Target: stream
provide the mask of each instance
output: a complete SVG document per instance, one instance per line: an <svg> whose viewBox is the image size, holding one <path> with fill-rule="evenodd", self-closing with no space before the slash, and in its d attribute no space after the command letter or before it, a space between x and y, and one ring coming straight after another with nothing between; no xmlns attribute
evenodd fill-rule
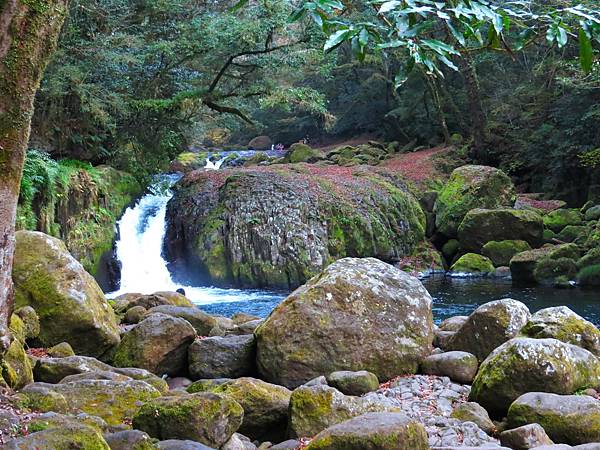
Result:
<svg viewBox="0 0 600 450"><path fill-rule="evenodd" d="M156 177L155 182L148 188L148 192L134 205L126 210L118 222L119 238L116 244L116 254L121 267L121 277L119 290L106 294L110 299L124 293L135 292L149 294L158 291L184 289L188 298L199 307L209 313L230 316L237 312L243 312L265 318L276 305L284 299L287 293L261 290L224 289L207 286L187 286L174 282L168 268L168 264L162 255L167 203L172 196L171 187L181 178L181 174L164 174ZM532 312L552 306L565 305L595 324L600 325L600 294L596 291L588 291L580 289L556 289L548 287L515 287L510 282L487 279L463 279L449 278L438 276L424 279L423 283L434 299L434 318L437 323L446 318L456 315L467 315L480 305L490 301L505 298L514 298L526 304ZM206 170L220 170L222 159L207 159Z"/></svg>

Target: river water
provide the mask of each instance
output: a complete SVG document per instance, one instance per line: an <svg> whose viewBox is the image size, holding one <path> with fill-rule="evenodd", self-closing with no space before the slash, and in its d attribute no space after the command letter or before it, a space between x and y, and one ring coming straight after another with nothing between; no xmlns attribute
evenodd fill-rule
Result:
<svg viewBox="0 0 600 450"><path fill-rule="evenodd" d="M167 263L162 254L167 203L173 195L170 188L182 175L169 174L158 176L145 195L133 206L127 209L118 223L119 239L116 245L116 254L121 266L120 290L107 294L110 299L123 293L138 292L147 294L163 290L185 289L187 297L202 309L212 314L231 315L238 311L265 317L288 293L257 290L225 289L206 286L183 286L173 281ZM533 311L552 306L566 305L579 314L598 325L600 321L600 292L577 289L562 290L543 287L523 288L515 287L509 282L481 279L453 279L436 276L422 281L434 299L434 317L437 322L454 315L467 315L480 305L490 301L505 298L512 298L522 301ZM207 160L207 169L219 170L222 160Z"/></svg>

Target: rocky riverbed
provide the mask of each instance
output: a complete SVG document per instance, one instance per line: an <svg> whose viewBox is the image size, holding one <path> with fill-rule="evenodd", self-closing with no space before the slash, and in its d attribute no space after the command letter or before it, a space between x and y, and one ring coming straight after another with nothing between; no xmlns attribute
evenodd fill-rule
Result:
<svg viewBox="0 0 600 450"><path fill-rule="evenodd" d="M17 307L10 323L15 339L2 361L3 391L0 412L1 448L14 449L264 449L418 449L483 448L596 449L600 440L600 331L592 324L565 307L548 308L532 314L523 303L510 299L491 299L468 316L456 316L434 326L431 297L418 279L375 258L344 258L334 262L287 297L265 320L240 313L230 318L205 314L179 293L127 294L108 302L92 279L58 240L37 232L19 232L15 274Z"/></svg>

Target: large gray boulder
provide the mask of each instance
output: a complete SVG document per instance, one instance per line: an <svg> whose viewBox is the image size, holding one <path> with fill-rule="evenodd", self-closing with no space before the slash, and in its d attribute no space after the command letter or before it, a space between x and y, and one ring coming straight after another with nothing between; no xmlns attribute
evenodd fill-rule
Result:
<svg viewBox="0 0 600 450"><path fill-rule="evenodd" d="M486 303L477 308L449 340L445 345L445 350L455 350L467 352L473 354L482 362L493 350L505 342L515 337L530 318L530 313L526 305L516 300L510 299L504 299Z"/></svg>
<svg viewBox="0 0 600 450"><path fill-rule="evenodd" d="M500 437L501 444L515 450L527 450L545 445L554 445L553 441L548 436L542 426L537 423L533 423L501 432L499 437Z"/></svg>
<svg viewBox="0 0 600 450"><path fill-rule="evenodd" d="M116 317L96 281L68 251L64 243L60 240L40 232L26 231L17 231L16 236L16 248L12 275L15 285L15 307L32 306L39 318L40 330L37 339L42 346L49 347L67 341L76 353L106 359L120 340Z"/></svg>
<svg viewBox="0 0 600 450"><path fill-rule="evenodd" d="M308 450L362 450L366 449L375 450L429 450L427 433L423 425L401 413L368 413L338 424L334 425L319 433L308 446Z"/></svg>
<svg viewBox="0 0 600 450"><path fill-rule="evenodd" d="M533 314L528 323L522 328L521 333L529 337L536 338L552 338L584 348L598 357L600 354L600 332L596 326L574 312L566 306L559 306L542 309Z"/></svg>
<svg viewBox="0 0 600 450"><path fill-rule="evenodd" d="M382 381L403 374L415 373L421 360L431 352L433 338L432 299L419 280L394 267L373 258L345 258L332 264L319 275L295 291L279 305L256 331L258 371L268 381L294 388L313 378L339 370L367 370L373 373Z"/></svg>
<svg viewBox="0 0 600 450"><path fill-rule="evenodd" d="M254 335L234 335L222 337L216 336L197 340L191 344L188 350L189 373L192 379L213 378L234 378L251 375L255 372L255 362L256 348Z"/></svg>
<svg viewBox="0 0 600 450"><path fill-rule="evenodd" d="M139 367L161 376L165 374L175 376L187 370L187 349L196 337L196 332L190 323L183 319L157 313L149 316L124 335L114 355L114 365L118 367Z"/></svg>
<svg viewBox="0 0 600 450"><path fill-rule="evenodd" d="M592 397L584 395L559 395L542 392L529 392L519 397L510 407L508 414L508 423L511 428L533 423L539 423L554 442L574 445L600 442L600 401Z"/></svg>
<svg viewBox="0 0 600 450"><path fill-rule="evenodd" d="M431 355L424 359L421 365L421 371L425 374L441 376L446 376L457 382L465 384L470 384L476 375L479 363L476 357L470 353L459 351L452 351L443 353Z"/></svg>
<svg viewBox="0 0 600 450"><path fill-rule="evenodd" d="M491 415L499 417L506 413L511 403L524 393L540 391L561 394L572 394L581 389L600 385L600 362L593 354L579 347L553 339L514 338L499 347L482 363L472 386L470 400L479 403L489 411Z"/></svg>

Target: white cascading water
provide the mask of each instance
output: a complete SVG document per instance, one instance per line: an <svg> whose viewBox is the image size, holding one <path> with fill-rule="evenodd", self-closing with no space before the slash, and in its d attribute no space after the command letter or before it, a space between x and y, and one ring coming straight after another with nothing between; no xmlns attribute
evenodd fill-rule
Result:
<svg viewBox="0 0 600 450"><path fill-rule="evenodd" d="M116 244L116 253L121 266L121 278L119 290L107 295L112 298L125 293L133 292L147 294L159 291L174 291L179 288L185 289L187 297L196 304L206 304L220 302L249 301L255 298L265 298L266 292L231 289L223 289L208 287L184 286L173 281L167 267L167 263L161 254L165 232L167 203L173 195L170 188L182 175L169 174L159 176L150 188L150 192L140 199L137 204L127 209L117 224L119 231L119 239ZM223 162L224 158L214 162L207 159L206 169L218 170Z"/></svg>

